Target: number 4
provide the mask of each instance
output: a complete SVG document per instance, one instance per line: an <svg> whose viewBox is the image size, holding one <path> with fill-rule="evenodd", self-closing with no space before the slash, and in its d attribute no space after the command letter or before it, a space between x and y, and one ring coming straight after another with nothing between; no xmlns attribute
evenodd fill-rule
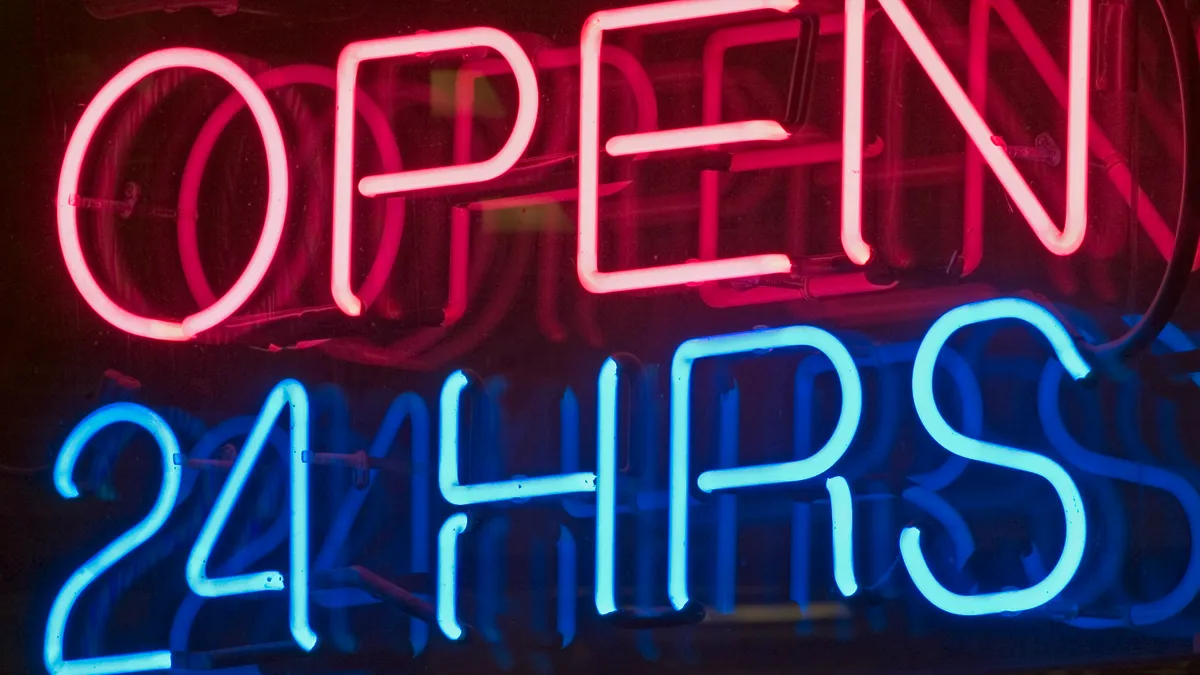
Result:
<svg viewBox="0 0 1200 675"><path fill-rule="evenodd" d="M309 625L308 609L309 509L309 474L307 461L309 422L309 407L306 391L299 382L289 379L281 382L271 391L214 505L197 538L186 564L186 578L192 591L204 597L220 597L260 592L289 590L289 622L292 635L299 646L308 652L316 645L317 637ZM281 571L267 571L220 578L209 578L206 573L206 565L214 547L277 420L283 412L285 404L290 408L290 522L289 581L286 585Z"/></svg>

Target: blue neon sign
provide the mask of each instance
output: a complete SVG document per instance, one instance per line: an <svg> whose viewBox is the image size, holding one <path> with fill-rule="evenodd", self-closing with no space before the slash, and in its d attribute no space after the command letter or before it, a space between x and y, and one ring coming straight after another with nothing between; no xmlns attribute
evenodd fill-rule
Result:
<svg viewBox="0 0 1200 675"><path fill-rule="evenodd" d="M668 519L666 575L668 598L676 611L692 602L688 586L689 512L693 510L690 489L719 495L751 487L793 485L822 478L829 505L832 580L841 596L851 597L870 585L856 573L857 532L856 469L843 460L863 423L865 402L862 368L912 358L911 400L921 427L950 457L936 469L915 474L901 497L930 514L948 535L957 570L975 550L973 535L951 500L937 493L973 462L1038 477L1049 483L1063 511L1062 549L1051 569L1030 574L1031 586L988 592L959 592L943 584L926 558L919 526L904 527L892 541L916 589L933 606L954 616L1024 612L1048 605L1059 596L1079 572L1088 539L1089 518L1078 486L1063 466L1045 454L982 440L982 400L968 365L946 345L957 331L976 324L1004 320L1025 324L1049 344L1053 358L1039 381L1038 413L1050 445L1073 467L1101 476L1126 479L1166 491L1182 504L1194 535L1200 525L1200 496L1187 480L1168 470L1101 456L1082 448L1066 431L1056 407L1061 372L1081 381L1093 372L1069 333L1051 312L1031 301L1008 298L975 303L950 310L932 325L915 350L878 347L868 359L856 361L840 338L812 326L793 326L691 339L676 348L670 371L668 491L663 495L637 494L638 510L665 510ZM621 382L639 377L624 359L606 358L596 378L596 471L579 471L579 404L570 390L562 399L561 473L477 483L464 480L459 462L473 376L462 370L451 372L442 385L437 413L437 483L448 514L435 529L426 487L430 412L415 393L397 398L371 444L370 456L383 457L405 419L413 420L412 545L410 565L415 573L429 570L426 534L435 532L433 607L437 627L446 638L458 641L471 629L458 614L462 539L475 536L473 510L540 500L560 501L567 510L595 520L594 604L599 615L617 613L617 515L627 508L618 488L623 473L618 467ZM288 591L290 632L299 648L311 650L318 640L309 620L310 569L328 569L365 497L346 499L314 564L310 562L309 479L313 423L308 392L298 381L285 379L271 390L194 542L182 573L193 593L206 598ZM692 369L697 360L736 356L748 359L770 358L781 351L813 351L796 375L797 406L811 402L810 381L817 372L833 372L840 391L840 407L829 439L815 451L786 462L738 466L736 452L725 451L721 465L692 474ZM67 499L79 496L71 475L84 446L102 429L124 422L136 425L152 434L163 455L162 487L150 514L77 570L58 593L48 618L44 654L50 673L120 673L171 668L171 651L159 651L71 660L63 656L69 611L88 584L162 528L181 496L183 451L165 418L136 403L117 403L95 411L70 433L59 454L54 473L55 488ZM247 572L242 564L210 567L212 554L265 446L277 435L280 419L287 419L288 570ZM1182 580L1162 599L1134 606L1132 619L1141 625L1161 621L1181 611L1200 591L1200 556L1193 557ZM575 538L565 526L557 544L561 559L573 561L559 572L559 632L566 641L574 634ZM943 367L960 390L961 432L949 423L935 395L935 372ZM737 395L722 398L723 435L736 434ZM732 567L717 565L722 608L732 606ZM723 547L735 546L727 508L717 525ZM795 505L796 532L806 536L810 505ZM793 600L807 596L793 585ZM807 578L807 567L792 574Z"/></svg>
<svg viewBox="0 0 1200 675"><path fill-rule="evenodd" d="M54 484L60 495L68 499L78 498L79 494L72 475L83 448L98 433L107 427L120 423L132 423L149 432L154 439L162 455L162 485L153 507L143 520L105 547L71 575L54 600L47 622L44 645L44 662L48 671L57 675L95 674L100 675L169 669L172 664L171 652L165 650L71 660L64 659L63 648L69 614L82 592L98 577L161 529L173 511L180 488L181 472L175 461L180 449L175 435L162 417L145 407L130 403L116 403L101 408L87 417L71 432L61 449L53 469Z"/></svg>
<svg viewBox="0 0 1200 675"><path fill-rule="evenodd" d="M186 564L186 577L191 590L199 596L212 598L286 589L283 574L277 570L210 579L206 570L214 547L275 424L287 405L290 414L289 491L289 578L289 624L296 643L307 652L316 645L317 637L309 625L308 615L309 463L304 459L309 447L309 405L307 393L302 385L294 380L284 380L271 391L212 509L197 538Z"/></svg>
<svg viewBox="0 0 1200 675"><path fill-rule="evenodd" d="M809 458L770 465L729 468L706 471L697 478L698 487L705 492L755 486L794 483L813 478L827 472L848 449L858 427L862 412L862 387L857 367L846 347L828 332L810 326L795 326L689 340L676 349L671 372L671 464L668 549L668 590L672 605L678 610L689 603L687 578L688 502L691 370L694 362L702 358L797 347L815 348L834 363L842 392L842 409L832 436L826 445ZM852 565L845 551L849 544L851 510L843 505L849 498L849 489L843 480L830 490L838 506L834 508L835 552L838 586L846 596L856 591Z"/></svg>
<svg viewBox="0 0 1200 675"><path fill-rule="evenodd" d="M952 334L962 328L973 324L1004 319L1017 319L1030 324L1046 337L1064 368L1077 380L1087 377L1091 371L1066 329L1047 310L1028 300L1006 298L981 302L953 309L937 320L922 341L913 366L913 398L917 413L926 430L947 450L966 459L1009 468L1041 476L1051 483L1062 503L1066 524L1065 540L1059 561L1045 578L1030 588L970 596L953 593L940 584L930 570L921 551L919 528L906 527L900 538L901 554L910 576L920 592L934 605L951 614L976 615L1025 611L1046 604L1059 594L1074 576L1083 557L1087 528L1083 500L1075 483L1062 467L1043 455L970 438L954 430L941 415L934 396L933 381L935 366L939 353Z"/></svg>

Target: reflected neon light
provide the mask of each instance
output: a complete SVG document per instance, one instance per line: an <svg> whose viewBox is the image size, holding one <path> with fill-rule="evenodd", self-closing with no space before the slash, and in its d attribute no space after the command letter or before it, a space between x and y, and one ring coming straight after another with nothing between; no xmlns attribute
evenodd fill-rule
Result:
<svg viewBox="0 0 1200 675"><path fill-rule="evenodd" d="M570 494L595 492L596 474L580 472L551 476L543 476L464 485L459 482L459 456L460 414L462 394L469 382L467 375L462 371L456 371L448 377L442 388L439 423L440 453L438 472L440 490L447 502L458 506L499 502Z"/></svg>
<svg viewBox="0 0 1200 675"><path fill-rule="evenodd" d="M461 407L463 394L471 380L463 370L451 374L444 383L440 397L439 429L440 445L438 472L439 486L446 501L456 506L493 504L592 492L596 491L596 475L588 472L572 472L551 476L542 476L463 485L459 482L460 429L462 422ZM447 519L439 532L437 620L440 628L449 639L456 640L463 634L457 618L456 599L457 537L466 529L466 514L457 514ZM599 537L602 526L598 517L597 531ZM598 566L597 575L602 574Z"/></svg>
<svg viewBox="0 0 1200 675"><path fill-rule="evenodd" d="M805 459L775 464L710 470L697 477L697 486L705 492L803 481L818 476L827 471L843 456L853 440L861 419L863 403L861 379L853 358L837 338L823 330L808 326L791 327L694 340L685 343L677 350L673 364L672 417L673 431L678 430L679 436L672 435L672 453L684 453L688 446L688 403L691 365L696 359L755 351L797 347L811 347L817 349L832 362L840 384L843 400L837 424L828 442L811 456Z"/></svg>

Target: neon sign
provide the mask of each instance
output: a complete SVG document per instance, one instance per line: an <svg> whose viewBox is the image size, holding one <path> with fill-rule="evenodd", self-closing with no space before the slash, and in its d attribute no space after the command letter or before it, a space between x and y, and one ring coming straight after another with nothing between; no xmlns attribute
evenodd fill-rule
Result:
<svg viewBox="0 0 1200 675"><path fill-rule="evenodd" d="M275 650L313 661L360 646L348 615L379 601L401 607L413 655L432 641L501 644L500 617L512 611L505 549L530 536L532 631L558 634L565 649L582 620L619 629L729 620L757 602L806 622L814 605L840 619L896 606L957 628L969 617L1021 615L1079 628L1141 627L1181 618L1200 592L1200 473L1177 435L1146 436L1139 415L1123 410L1114 430L1081 429L1077 415L1101 372L1103 331L1074 316L1081 340L1058 317L1071 311L1013 297L956 306L907 342L817 326L808 303L755 328L686 314L654 363L617 350L624 340L585 333L596 360L566 384L549 378L557 414L521 417L508 407L506 365L457 363L490 329L424 357L466 311L482 277L470 219L489 210L551 207L556 221L537 234L538 326L555 343L568 335L556 312L564 273L586 305L605 295L690 286L712 308L895 289L928 270L890 266L895 252L864 223L864 171L876 181L901 145L870 118L868 39L882 21L966 135L962 239L944 276L968 276L981 264L984 167L1046 252L1074 256L1088 235L1088 154L1117 156L1088 110L1092 3L1068 0L1065 74L1010 0L974 0L962 84L903 0L845 0L845 12L816 18L795 0L678 0L599 11L585 21L577 49L484 26L345 42L335 66L295 64L255 71L202 48L168 48L137 58L100 89L70 137L57 191L58 238L71 277L84 300L109 324L133 336L178 342L250 324L250 302L293 233L286 232L288 195L330 195L332 206L308 204L308 235L329 227L329 275L315 295L335 317L399 316L389 285L410 200L481 190L500 196L448 202L448 285L441 324L384 347L342 334L312 340L345 360L420 368L434 376L388 402L378 426L363 435L338 384L307 388L296 372L279 373L252 415L209 426L199 418L124 400L99 407L66 436L53 469L55 489L69 500L96 486L78 474L87 449L93 477L111 470L120 447L145 430L162 461L156 496L141 520L67 575L48 613L42 655L48 672L113 674L195 667L203 607L260 607ZM90 263L83 209L102 201L80 195L110 119L145 78L170 68L205 70L234 88L202 125L183 166L177 212L180 262L198 311L164 319L109 291ZM988 20L994 11L1064 110L1065 213L1059 222L986 119ZM221 136L241 109L249 109L266 151L266 212L252 256L221 295L202 267L198 233L202 176ZM840 138L812 132L788 112L777 119L725 93L737 67L727 50L795 40L798 64L806 38L841 36L837 74ZM818 199L788 194L788 245L718 241L741 190L724 190L726 174L778 169L821 187L831 230L812 236L838 253L818 256L795 232ZM697 259L638 253L615 209L624 218L663 196L623 193L650 159L698 172L697 202L670 212L684 242L697 238ZM454 95L445 120L454 142L422 158L401 157L396 106L366 85L379 65L406 67L449 54L465 55L437 94L417 81L388 90L407 105ZM102 633L117 596L132 584L119 566L162 562L172 546L179 555L161 568L185 595L163 636L139 643L106 646ZM1123 581L1128 532L1110 483L1126 483L1168 503L1170 534L1191 538L1145 589ZM659 73L639 63L638 31L667 35L694 27L713 27L685 91L698 115L659 115ZM293 185L288 165L325 149L310 125L281 125L264 93L301 83L332 91L332 176ZM1119 159L1105 173L1162 252L1161 218ZM372 199L383 213L380 252L363 280L355 278L369 234L357 207ZM982 354L998 323L1037 343L1036 357ZM369 555L392 566L378 575L362 565L359 524L385 521ZM600 75L613 67L628 89L619 132L608 128L618 98ZM479 83L501 77L504 109L488 120ZM992 293L968 288L913 303L938 309ZM995 551L993 519L1016 511L1022 531L995 535L1014 550ZM743 538L763 538L744 523L771 528L768 556L739 550ZM1195 349L1196 338L1169 326L1160 343L1175 352ZM1001 397L984 378L1016 380L1035 396ZM569 169L561 185L538 187L548 156ZM1108 455L1096 438L1108 430L1131 456ZM1154 410L1163 427L1179 428L1179 405ZM502 267L519 288L532 257ZM574 120L560 114L563 91L580 103ZM1130 411L1140 402L1131 381L1118 395ZM300 129L300 152L287 147L283 130ZM509 534L510 514L538 525ZM374 169L355 172L368 146ZM644 656L657 636L636 634ZM388 455L407 443L407 461ZM824 163L821 182L805 172Z"/></svg>
<svg viewBox="0 0 1200 675"><path fill-rule="evenodd" d="M95 412L74 429L62 447L54 467L54 484L61 496L70 499L80 496L71 473L86 443L106 426L122 422L133 423L147 430L154 438L162 454L162 483L157 500L148 515L133 528L115 540L90 559L72 575L56 596L47 621L44 644L44 663L50 673L68 675L79 673L105 674L170 669L171 653L165 650L73 660L64 659L63 646L69 615L81 593L98 577L134 549L144 543L164 525L174 507L180 486L181 469L174 461L179 452L179 446L174 433L162 418L144 407L131 404L113 404Z"/></svg>
<svg viewBox="0 0 1200 675"><path fill-rule="evenodd" d="M71 278L86 302L106 321L129 334L164 340L188 340L222 323L242 308L264 278L283 236L289 184L286 151L278 123L262 90L279 83L258 82L226 58L201 49L171 48L145 55L122 70L91 101L73 132L62 164L57 199L59 241ZM80 175L97 130L122 95L148 75L170 68L197 68L216 74L231 84L253 113L267 153L268 206L261 236L248 265L227 292L196 313L177 321L136 315L106 295L91 272L80 243L77 211ZM371 198L442 187L484 183L510 172L528 148L539 117L539 69L561 68L568 63L554 56L531 58L512 37L494 28L475 27L350 43L341 51L333 83L316 78L336 91L337 109L334 133L331 281L332 301L348 316L359 316L384 279L373 267L369 283L357 292L352 289L351 271L354 230L352 201L356 192ZM600 270L598 201L608 188L601 184L600 62L625 63L601 46L605 32L672 24L702 18L787 13L798 8L796 0L680 0L600 11L584 22L578 55L580 88L578 189L559 196L578 200L576 273L584 289L599 294L791 273L794 261L782 253L716 258L714 172L702 171L701 261L608 271ZM494 157L476 162L456 155L456 165L404 171L374 103L356 86L360 66L366 62L481 48L496 51L515 79L518 101L512 132ZM1070 2L1070 66L1065 81L1068 124L1066 214L1062 230L1057 227L985 122L977 105L954 77L902 0L884 0L880 5L1004 189L1046 249L1061 257L1077 251L1086 234L1088 149L1102 151L1090 122L1088 103L1090 1ZM875 150L863 140L866 2L849 0L841 29L845 32L841 191L841 241L844 254L855 265L865 265L873 256L862 229L862 158ZM777 119L722 122L706 91L704 125L666 130L649 128L608 138L602 148L607 157L645 156L666 151L757 144L775 147L793 136ZM195 231L193 198L199 179L194 167L202 164L190 160L180 212L182 247L189 286L206 292L208 284L194 268L194 242L182 234ZM389 172L354 180L354 125L359 114L368 122ZM457 221L453 226L457 265L453 265L448 322L463 313L465 229ZM970 203L963 251L967 270L976 268L982 248ZM639 83L639 115L656 107L652 89ZM1022 43L1037 59L1042 51L1022 32ZM1051 85L1063 83L1060 75L1038 65ZM1016 21L1010 7L996 5L1006 21ZM1146 198L1136 200L1141 210L1153 210ZM767 31L759 41L770 41L777 32ZM315 81L309 73L294 81ZM968 198L978 197L968 185ZM210 299L211 291L196 296Z"/></svg>
<svg viewBox="0 0 1200 675"><path fill-rule="evenodd" d="M289 188L286 151L278 122L263 92L248 74L227 58L204 50L185 48L160 50L134 61L106 84L87 107L69 142L58 184L57 203L59 241L72 281L90 306L110 324L132 335L167 340L185 340L224 321L240 308L252 294L264 277L282 238ZM99 126L121 95L152 73L173 67L189 67L208 71L229 82L243 98L253 113L266 147L268 162L268 209L259 242L247 267L228 292L208 307L178 322L166 321L135 315L117 305L100 287L88 267L80 242L76 203L84 157Z"/></svg>
<svg viewBox="0 0 1200 675"><path fill-rule="evenodd" d="M948 591L936 581L925 562L920 549L920 530L906 527L901 536L901 553L911 577L923 595L940 608L953 614L970 615L1023 611L1045 604L1065 588L1082 561L1086 536L1086 517L1082 498L1074 482L1061 466L1039 454L968 438L953 429L939 412L933 393L933 376L938 354L954 331L971 324L1002 319L1018 319L1031 325L1048 339L1060 363L1076 381L1087 377L1091 370L1066 330L1047 310L1031 302L1011 299L996 299L953 309L935 322L921 343L914 364L912 390L917 413L926 430L947 450L969 460L989 463L1041 476L1051 483L1062 502L1066 525L1065 541L1059 561L1043 580L1031 588L972 597L960 596Z"/></svg>
<svg viewBox="0 0 1200 675"><path fill-rule="evenodd" d="M831 572L838 591L847 598L859 593L855 523L860 507L851 484L838 470L865 413L860 370L843 341L822 329L803 325L691 339L676 347L670 371L666 578L670 603L679 612L692 605L687 576L689 493L715 493L758 486L796 486L821 477L830 505ZM1064 372L1077 381L1092 377L1092 369L1064 327L1048 310L1026 299L1002 298L959 306L935 321L910 355L913 360L911 399L922 427L952 457L941 477L926 473L903 497L930 511L951 533L961 562L972 547L972 536L953 506L935 493L971 464L990 465L1044 479L1053 489L1064 516L1061 554L1030 587L960 594L941 584L926 559L920 528L908 525L897 534L901 560L917 591L935 608L955 616L1026 612L1051 605L1078 574L1092 523L1075 480L1059 463L1040 452L1015 448L976 438L978 423L964 419L965 434L947 422L933 389L937 367L957 368L946 345L954 333L972 325L1003 321L1022 323L1047 342L1053 355L1041 377L1039 407L1048 439L1073 466L1104 476L1136 475L1136 466L1123 460L1100 458L1068 437L1054 405L1058 395L1055 375ZM309 626L310 570L328 567L328 540L314 562L309 551L309 468L313 462L309 395L300 383L286 379L271 391L197 536L183 573L197 596L217 598L250 593L289 591L289 625L298 647L312 650L320 636ZM595 524L594 606L600 617L620 612L616 591L618 499L619 383L634 373L624 356L606 359L596 379L596 471L580 471L567 458L577 451L578 419L563 426L563 473L468 484L459 477L464 405L468 405L474 376L460 369L445 377L438 408L437 485L450 513L437 529L433 621L448 640L462 639L467 629L458 616L460 541L470 535L473 515L456 509L494 505L518 506L530 500L559 500L570 510L585 507ZM816 349L797 374L830 368L841 391L840 411L828 442L805 458L784 463L715 468L694 473L689 465L693 364L700 360L742 355L751 360L793 349ZM79 424L64 442L54 469L55 486L64 497L78 497L72 473L88 441L113 424L134 423L152 434L162 454L162 487L150 514L77 570L58 594L47 623L44 664L51 673L122 673L171 668L171 651L161 651L73 660L64 657L63 645L71 609L84 588L164 526L180 496L182 455L174 430L161 416L140 404L118 403L102 407ZM268 439L285 411L288 419L288 571L213 575L211 553ZM1133 608L1138 623L1162 621L1188 604L1200 589L1200 566L1194 558L1179 585L1160 600ZM1140 480L1173 494L1183 506L1194 529L1200 521L1200 497L1186 481L1166 469L1150 468ZM425 409L408 393L393 404L371 447L370 456L382 456L404 419ZM422 484L424 473L414 475L413 535L431 532ZM414 416L414 456L430 430ZM342 518L328 539L343 542L348 525ZM414 549L413 566L424 566L422 550ZM979 415L979 402L963 408L965 415ZM571 506L583 498L595 506ZM1167 342L1183 343L1175 332Z"/></svg>
<svg viewBox="0 0 1200 675"><path fill-rule="evenodd" d="M190 589L199 596L213 598L260 592L289 590L289 623L293 638L302 649L311 650L318 641L308 622L309 510L309 463L303 458L309 447L309 426L308 397L302 385L294 381L283 381L272 390L209 516L202 528L187 561L186 576ZM206 571L215 544L244 488L250 472L267 442L267 437L286 406L290 414L289 493L289 583L278 570L220 578L210 578Z"/></svg>

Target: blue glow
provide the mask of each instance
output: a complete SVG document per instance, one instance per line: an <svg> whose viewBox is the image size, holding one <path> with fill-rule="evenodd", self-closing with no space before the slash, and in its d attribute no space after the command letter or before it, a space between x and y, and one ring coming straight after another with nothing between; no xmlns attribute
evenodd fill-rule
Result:
<svg viewBox="0 0 1200 675"><path fill-rule="evenodd" d="M717 497L715 549L713 553L715 568L714 609L718 612L727 614L733 612L736 601L737 535L737 495L725 493ZM733 387L721 395L719 401L718 432L718 461L721 468L736 466L738 457L738 434L740 407L740 394L735 382Z"/></svg>
<svg viewBox="0 0 1200 675"><path fill-rule="evenodd" d="M802 612L808 612L810 588L811 506L804 502L795 502L792 506L791 551L789 587L791 600L799 606Z"/></svg>
<svg viewBox="0 0 1200 675"><path fill-rule="evenodd" d="M571 473L579 471L581 455L580 446L581 439L579 419L580 413L578 400L572 388L567 386L559 405L560 415L560 448L561 468L564 473ZM574 518L593 518L596 514L596 502L582 497L564 497L562 503L565 513Z"/></svg>
<svg viewBox="0 0 1200 675"><path fill-rule="evenodd" d="M600 616L616 612L615 572L616 542L615 534L616 504L617 407L619 368L615 359L607 358L601 368L597 385L597 455L595 561L595 605Z"/></svg>
<svg viewBox="0 0 1200 675"><path fill-rule="evenodd" d="M896 392L900 384L896 368L886 367L899 361L910 362L916 350L916 342L909 345L872 345L863 357L858 358L859 368L874 368L878 377L879 403L883 406L879 417L868 425L874 432L865 451L857 453L838 471L841 475L854 478L862 475L867 469L883 462L894 446L899 425L900 403L901 397ZM814 353L801 361L795 372L793 404L793 442L794 458L801 459L812 454L812 431L818 375L834 371L834 365L822 353Z"/></svg>
<svg viewBox="0 0 1200 675"><path fill-rule="evenodd" d="M1038 408L1043 427L1057 450L1071 463L1088 472L1109 478L1157 488L1170 494L1179 502L1187 517L1191 546L1188 566L1178 584L1163 597L1155 601L1133 605L1129 610L1130 621L1135 625L1145 625L1163 621L1177 614L1189 605L1200 590L1200 495L1190 483L1180 476L1162 468L1102 454L1084 448L1069 434L1059 411L1059 398L1063 370L1051 361L1046 365L1039 383Z"/></svg>
<svg viewBox="0 0 1200 675"><path fill-rule="evenodd" d="M935 492L920 486L914 486L905 490L902 495L904 499L914 504L931 515L947 530L954 548L957 569L962 570L975 549L974 539L963 517L948 502Z"/></svg>
<svg viewBox="0 0 1200 675"><path fill-rule="evenodd" d="M438 532L438 579L436 603L436 616L439 627L445 636L453 641L462 638L463 632L457 618L456 600L457 590L457 537L464 532L468 523L468 516L462 512L449 516Z"/></svg>
<svg viewBox="0 0 1200 675"><path fill-rule="evenodd" d="M223 562L218 565L216 572L225 575L243 571L278 548L288 538L290 514L282 511L264 532L245 541ZM220 423L201 439L189 454L189 458L205 458L210 456L227 441L245 436L256 423L255 416L241 416ZM171 627L169 644L172 651L188 651L189 636L193 624L208 599L189 592L176 611ZM279 429L274 429L268 437L268 444L279 453L282 461L288 461L290 450L290 435ZM185 471L183 475L185 486L189 475L194 476L196 472Z"/></svg>
<svg viewBox="0 0 1200 675"><path fill-rule="evenodd" d="M1087 530L1086 516L1081 496L1074 482L1062 467L1048 458L1032 452L972 439L954 430L941 415L934 397L933 382L938 356L950 336L964 326L1001 319L1018 319L1030 324L1046 337L1062 365L1076 380L1088 376L1091 370L1066 330L1050 312L1035 303L1022 299L1006 298L969 304L950 310L935 322L922 341L913 365L913 397L918 416L931 437L950 452L968 459L1037 475L1050 482L1062 503L1066 522L1063 549L1058 561L1046 577L1029 588L976 595L959 595L948 590L937 581L926 563L920 548L920 531L914 527L905 527L900 536L901 556L915 585L930 602L944 611L958 615L978 615L1030 610L1049 602L1061 592L1075 575L1083 556Z"/></svg>
<svg viewBox="0 0 1200 675"><path fill-rule="evenodd" d="M678 451L688 451L690 380L692 362L700 358L741 353L758 350L792 347L812 347L826 355L833 364L842 389L842 409L836 426L828 442L810 457L783 463L712 470L702 473L697 480L698 487L705 492L755 486L797 482L813 478L830 469L847 450L854 437L861 419L863 402L861 380L853 358L843 344L828 332L811 326L795 326L784 328L690 340L677 349L673 365L672 420L672 461ZM677 422L685 422L678 437L675 432Z"/></svg>
<svg viewBox="0 0 1200 675"><path fill-rule="evenodd" d="M557 548L557 628L564 648L570 645L576 634L576 594L577 590L576 567L576 542L571 532L565 525L561 525Z"/></svg>
<svg viewBox="0 0 1200 675"><path fill-rule="evenodd" d="M656 513L642 509L635 510L636 526L636 551L645 553L636 556L634 587L634 600L638 607L646 607L655 604L655 589L654 580L659 570L658 565L661 536L661 524ZM636 468L640 480L649 485L657 485L660 469L655 452L641 452L634 456L638 464ZM643 386L644 401L654 401L660 399L659 366L647 363L638 382L639 387ZM639 442L643 448L656 448L660 435L661 422L658 415L646 415L638 433ZM653 631L639 631L635 644L639 654L648 661L657 662L662 655Z"/></svg>
<svg viewBox="0 0 1200 675"><path fill-rule="evenodd" d="M1158 341L1174 351L1179 352L1191 351L1197 348L1196 343L1183 331L1173 323L1168 322L1163 328L1158 337ZM1134 326L1140 319L1142 315L1128 315L1122 318L1129 326ZM1188 376L1195 385L1200 386L1200 373L1192 373Z"/></svg>
<svg viewBox="0 0 1200 675"><path fill-rule="evenodd" d="M459 484L458 460L461 394L469 382L467 375L460 370L452 373L444 383L440 397L440 409L439 432L440 436L439 485L444 498L450 503L458 506L544 497L567 494L595 492L596 474L582 472L464 485Z"/></svg>
<svg viewBox="0 0 1200 675"><path fill-rule="evenodd" d="M296 643L307 652L315 646L317 638L308 624L308 553L309 545L308 466L304 458L309 449L309 409L307 393L299 381L283 380L272 389L239 454L188 557L185 574L190 588L201 597L220 597L267 591L289 590L289 626ZM271 433L287 404L289 408L290 417L289 564L290 585L286 585L280 571L268 571L209 579L206 572L207 561Z"/></svg>
<svg viewBox="0 0 1200 675"><path fill-rule="evenodd" d="M101 430L111 425L124 422L139 425L154 437L162 456L162 482L157 499L147 516L96 554L70 576L55 598L47 621L44 644L44 662L48 671L55 675L98 675L170 669L172 665L171 653L164 650L72 660L64 660L63 647L68 617L75 603L86 588L97 578L121 559L154 535L166 521L174 507L180 490L181 472L174 459L180 452L178 441L166 422L150 409L131 403L115 403L99 409L88 416L71 432L61 448L53 469L53 481L58 492L66 499L78 498L79 493L72 477L76 463L85 445Z"/></svg>
<svg viewBox="0 0 1200 675"><path fill-rule="evenodd" d="M279 417L284 403L282 395L277 389L272 391L261 413L251 430L211 510L198 535L186 563L185 572L188 583L193 592L202 597L219 597L256 592L285 590L282 572L268 571L221 578L208 578L206 568L217 539L224 528L274 425Z"/></svg>
<svg viewBox="0 0 1200 675"><path fill-rule="evenodd" d="M668 537L668 594L674 608L682 609L689 600L687 576L687 521L690 433L690 394L691 372L694 361L702 358L782 348L811 347L823 352L833 363L842 388L842 410L833 433L827 444L808 458L773 464L712 470L702 473L698 479L698 487L706 492L744 487L796 482L816 477L830 469L845 452L853 439L861 417L863 401L861 381L852 357L841 342L828 332L811 326L793 326L688 340L679 346L674 356L671 377L669 530Z"/></svg>
<svg viewBox="0 0 1200 675"><path fill-rule="evenodd" d="M857 592L858 587L855 577L853 547L853 500L848 483L843 477L838 476L827 479L826 485L831 501L834 575L837 587L844 597L850 597Z"/></svg>
<svg viewBox="0 0 1200 675"><path fill-rule="evenodd" d="M317 636L310 626L309 615L309 467L306 458L309 448L309 415L307 395L302 385L294 380L285 380L276 386L273 392L282 390L291 408L291 438L290 541L289 572L290 576L289 601L289 623L291 632L298 645L306 651L311 651L317 643Z"/></svg>
<svg viewBox="0 0 1200 675"><path fill-rule="evenodd" d="M430 468L429 413L423 399L418 394L406 394L400 398L412 397L412 436L410 488L411 492L411 535L410 568L413 573L425 573L429 571L430 556L429 545L429 476ZM425 621L415 617L410 620L410 639L415 655L421 653L427 644L429 629Z"/></svg>
<svg viewBox="0 0 1200 675"><path fill-rule="evenodd" d="M427 469L426 464L428 452L429 430L428 410L422 398L417 393L409 392L395 398L386 412L367 451L370 458L385 458L392 449L405 421L411 421L412 462L415 474ZM350 491L343 500L318 553L314 559L313 568L324 571L333 567L339 553L344 547L353 524L372 489L377 470L372 468L368 473L367 488ZM416 485L414 480L414 502L416 498ZM413 546L418 545L414 537Z"/></svg>
<svg viewBox="0 0 1200 675"><path fill-rule="evenodd" d="M944 346L937 359L937 367L945 369L956 386L960 400L962 429L967 436L977 436L983 433L983 405L981 388L966 359L954 350ZM963 473L969 462L963 457L951 454L942 465L928 472L910 476L910 480L930 491L936 492L951 484Z"/></svg>
<svg viewBox="0 0 1200 675"><path fill-rule="evenodd" d="M483 638L492 645L494 654L502 654L506 652L498 620L501 610L503 581L506 577L504 547L509 531L509 521L505 517L486 520L478 530L477 561L475 600L475 626Z"/></svg>
<svg viewBox="0 0 1200 675"><path fill-rule="evenodd" d="M411 516L409 571L413 573L428 573L429 559L428 530L429 414L428 409L422 397L414 392L407 392L395 398L388 408L367 451L370 457L386 457L394 447L405 422L410 422L411 454L410 498ZM344 499L314 560L313 567L321 571L332 568L340 556L346 555L344 547L355 521L372 489L377 469L369 472L369 484L367 490L352 490ZM332 607L339 599L346 598L353 604L378 602L374 597L352 589L339 589L333 592L314 594L313 600L326 607ZM409 640L415 654L422 653L427 641L428 627L424 621L415 617L410 621Z"/></svg>

